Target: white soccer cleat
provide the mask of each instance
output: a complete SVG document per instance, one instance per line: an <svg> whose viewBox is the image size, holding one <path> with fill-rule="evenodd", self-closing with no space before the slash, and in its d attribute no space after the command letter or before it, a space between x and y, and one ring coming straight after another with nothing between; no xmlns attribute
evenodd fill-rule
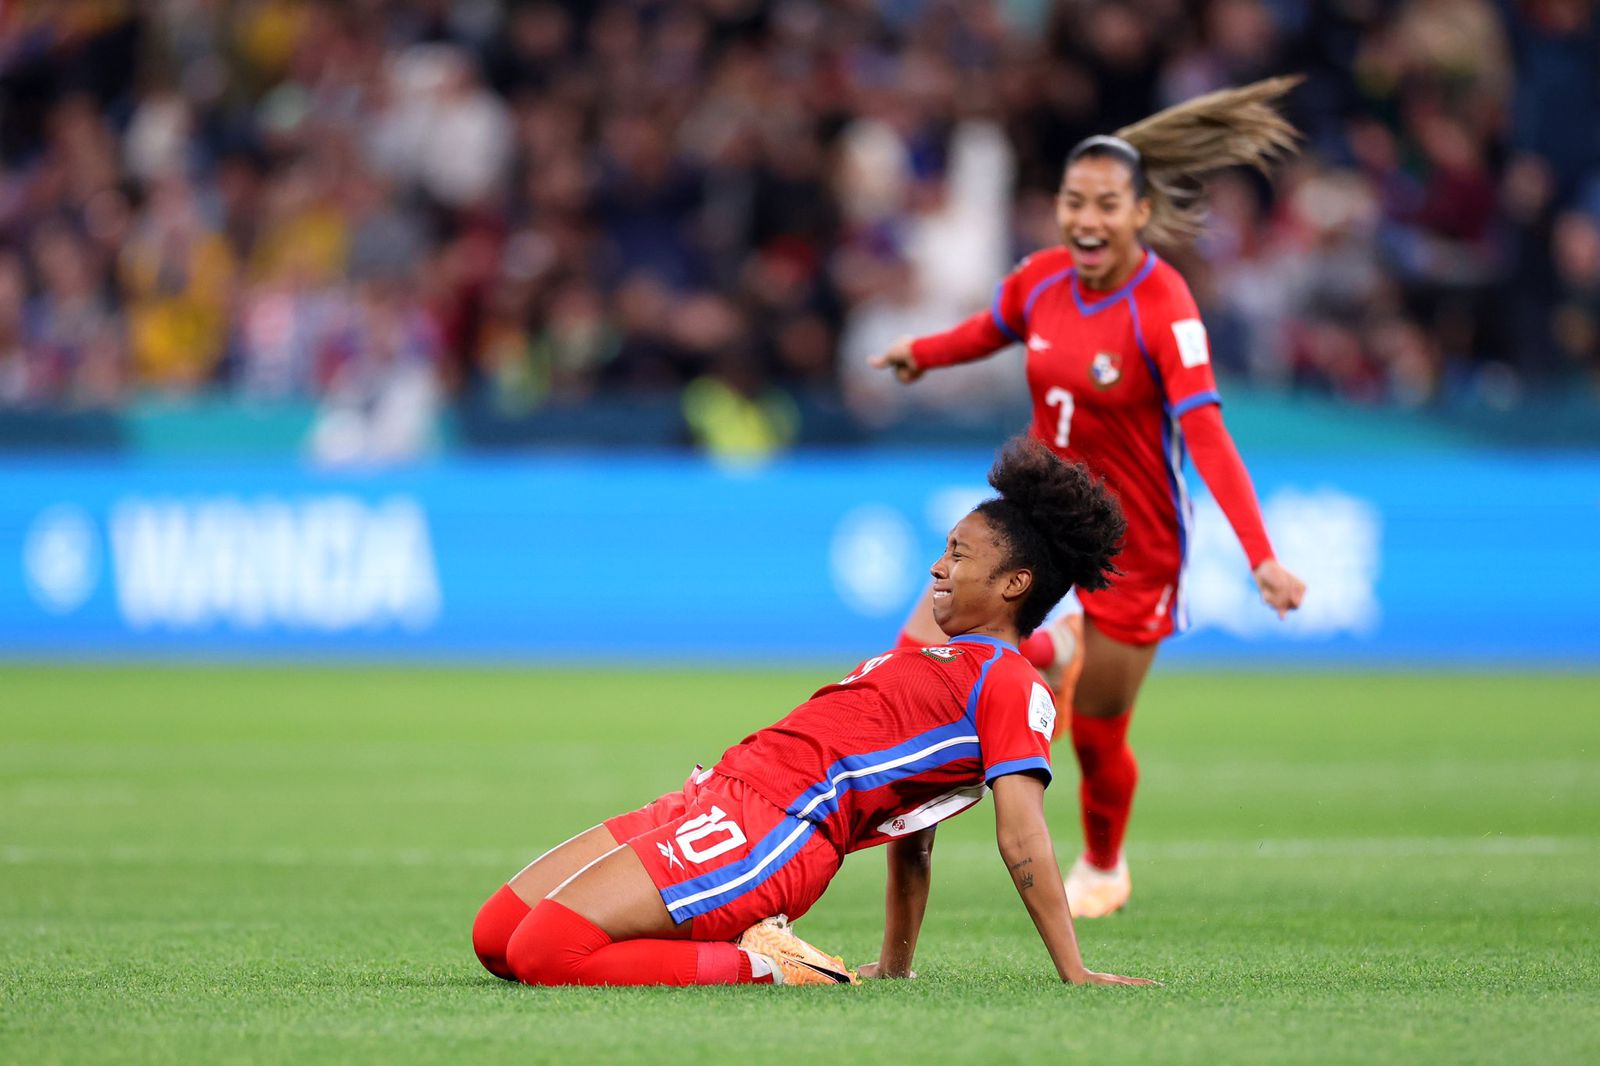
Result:
<svg viewBox="0 0 1600 1066"><path fill-rule="evenodd" d="M1056 651L1051 665L1041 672L1053 692L1058 708L1066 711L1070 709L1072 698L1084 660L1083 616L1080 612L1058 615L1045 629ZM1063 725L1070 720L1070 713L1061 713L1057 722Z"/></svg>
<svg viewBox="0 0 1600 1066"><path fill-rule="evenodd" d="M1073 612L1062 614L1053 619L1046 628L1055 649L1055 659L1050 669L1057 669L1069 663L1081 653L1083 617L1081 613Z"/></svg>
<svg viewBox="0 0 1600 1066"><path fill-rule="evenodd" d="M735 942L738 947L764 956L773 963L775 983L787 985L825 984L858 984L857 975L846 966L841 958L825 953L797 937L785 915L777 915L757 923L745 931Z"/></svg>
<svg viewBox="0 0 1600 1066"><path fill-rule="evenodd" d="M1046 634L1050 634L1050 642L1056 649L1056 657L1045 669L1045 678L1054 689L1061 690L1062 682L1077 683L1078 673L1083 666L1083 616L1073 610L1069 615L1056 615L1045 628Z"/></svg>
<svg viewBox="0 0 1600 1066"><path fill-rule="evenodd" d="M1103 870L1090 864L1082 855L1075 861L1064 882L1071 913L1075 918L1097 918L1109 915L1126 906L1131 894L1131 879L1125 859L1119 855L1117 865L1112 870Z"/></svg>

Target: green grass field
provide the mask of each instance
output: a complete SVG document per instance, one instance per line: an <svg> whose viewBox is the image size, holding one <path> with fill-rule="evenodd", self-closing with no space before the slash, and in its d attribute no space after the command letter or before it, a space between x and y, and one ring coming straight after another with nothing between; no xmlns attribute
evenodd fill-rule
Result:
<svg viewBox="0 0 1600 1066"><path fill-rule="evenodd" d="M683 672L0 668L0 1062L439 1062L654 1061L708 1064L760 1061L1057 1062L1563 1062L1600 1061L1600 676L1156 673L1133 731L1145 775L1129 850L1137 890L1129 913L1079 927L1089 964L1163 979L1161 989L1082 989L1060 986L995 853L988 805L942 828L917 980L844 989L534 990L497 982L478 967L467 938L476 906L528 858L596 820L678 785L688 767L786 710L829 676L815 672ZM857 964L874 956L881 928L882 853L856 855L799 931ZM1075 775L1063 750L1050 810L1065 861L1077 847Z"/></svg>

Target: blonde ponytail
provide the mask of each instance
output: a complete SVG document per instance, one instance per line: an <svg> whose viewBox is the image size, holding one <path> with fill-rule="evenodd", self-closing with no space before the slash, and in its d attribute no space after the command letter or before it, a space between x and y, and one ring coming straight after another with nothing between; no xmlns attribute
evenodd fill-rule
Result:
<svg viewBox="0 0 1600 1066"><path fill-rule="evenodd" d="M1169 247L1188 242L1199 233L1204 219L1203 178L1208 173L1238 165L1251 165L1265 172L1268 164L1295 151L1301 134L1277 111L1278 101L1305 78L1299 75L1264 80L1246 86L1216 91L1179 104L1117 131L1117 135L1137 152L1153 214L1143 233L1148 242Z"/></svg>

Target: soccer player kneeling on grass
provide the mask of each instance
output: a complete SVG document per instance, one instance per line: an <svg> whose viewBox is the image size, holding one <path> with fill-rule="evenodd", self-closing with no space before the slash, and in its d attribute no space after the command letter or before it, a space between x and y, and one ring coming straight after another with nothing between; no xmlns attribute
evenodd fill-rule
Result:
<svg viewBox="0 0 1600 1066"><path fill-rule="evenodd" d="M999 851L1063 981L1139 985L1148 981L1089 971L1081 958L1043 807L1056 709L1049 688L1015 648L1071 587L1104 588L1126 526L1115 500L1082 467L1063 462L1038 443L1017 439L1007 445L988 477L997 493L957 523L932 571L934 612L948 644L898 648L867 660L840 682L823 688L782 720L734 745L710 770L695 770L681 790L585 831L533 862L487 900L473 928L474 949L495 975L539 985L666 985L855 983L844 963L794 937L785 916L800 917L821 897L847 852L888 844L887 915L881 956L860 970L863 976L908 977L929 888L929 864L935 826L993 791Z"/></svg>

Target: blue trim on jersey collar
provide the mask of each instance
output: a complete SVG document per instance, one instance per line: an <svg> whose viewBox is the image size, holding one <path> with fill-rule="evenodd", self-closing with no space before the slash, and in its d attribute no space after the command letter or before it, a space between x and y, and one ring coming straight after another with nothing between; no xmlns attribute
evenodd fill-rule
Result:
<svg viewBox="0 0 1600 1066"><path fill-rule="evenodd" d="M1017 646L994 637L977 634L963 634L949 639L948 643L973 643L982 644L990 647L1010 650L1014 652L1019 652Z"/></svg>
<svg viewBox="0 0 1600 1066"><path fill-rule="evenodd" d="M1080 313L1086 316L1096 314L1128 296L1153 270L1159 260L1153 250L1144 247L1145 260L1131 279L1109 295L1092 302L1086 301L1082 293L1081 282L1077 275L1073 276L1071 286L1072 295Z"/></svg>
<svg viewBox="0 0 1600 1066"><path fill-rule="evenodd" d="M1034 306L1045 291L1065 278L1069 278L1075 275L1075 269L1070 267L1053 273L1037 283L1029 293L1024 304L1024 323L1026 328Z"/></svg>
<svg viewBox="0 0 1600 1066"><path fill-rule="evenodd" d="M1003 655L1008 646L1003 642L990 638L990 642L985 642L984 646L993 647L992 653L982 666L978 679L969 693L968 700L965 706L965 718L976 726L977 709L981 694L991 668Z"/></svg>

